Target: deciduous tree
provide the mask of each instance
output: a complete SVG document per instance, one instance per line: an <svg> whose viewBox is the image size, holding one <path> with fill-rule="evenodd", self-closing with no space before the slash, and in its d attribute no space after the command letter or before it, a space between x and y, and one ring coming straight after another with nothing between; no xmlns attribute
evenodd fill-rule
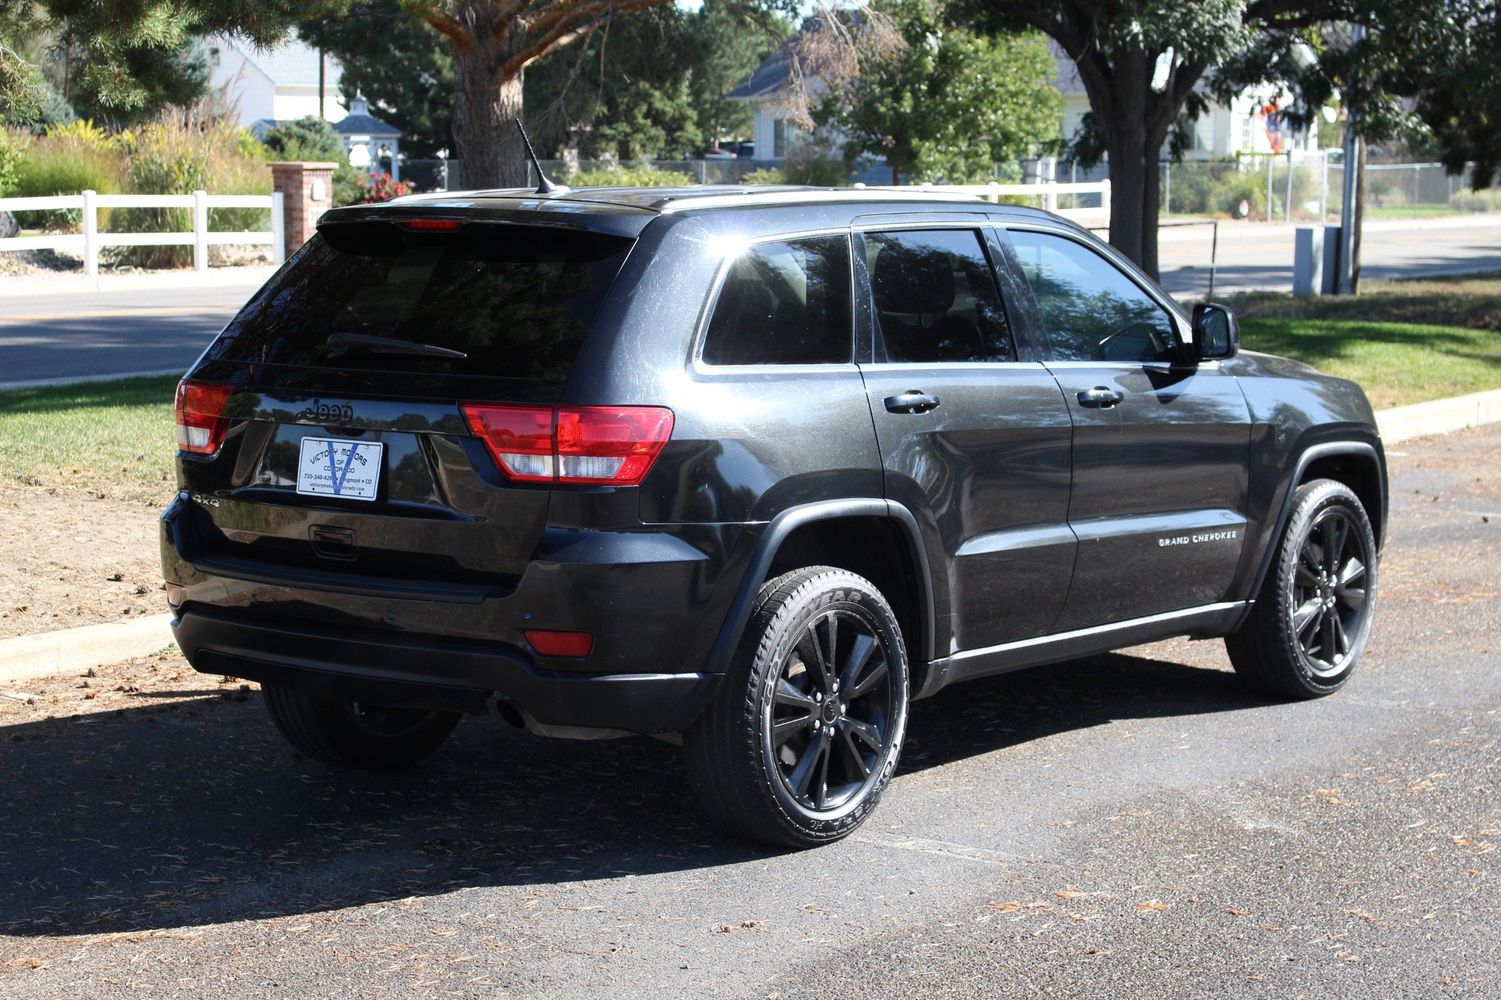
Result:
<svg viewBox="0 0 1501 1000"><path fill-rule="evenodd" d="M894 172L915 181L960 183L992 178L995 163L1015 160L1060 137L1062 98L1052 83L1055 69L1044 39L1037 33L980 35L950 23L939 0L882 0L874 9L888 16L904 42L887 53L868 54L861 60L858 76L834 87L823 102L817 119L848 136L847 153L884 155Z"/></svg>

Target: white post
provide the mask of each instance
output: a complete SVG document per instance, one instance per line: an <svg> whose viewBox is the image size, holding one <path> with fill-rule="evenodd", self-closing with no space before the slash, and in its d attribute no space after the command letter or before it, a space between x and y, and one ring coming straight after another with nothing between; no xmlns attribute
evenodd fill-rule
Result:
<svg viewBox="0 0 1501 1000"><path fill-rule="evenodd" d="M1272 220L1273 204L1273 165L1274 155L1268 153L1265 157L1266 167L1266 197L1265 220L1269 224Z"/></svg>
<svg viewBox="0 0 1501 1000"><path fill-rule="evenodd" d="M1329 156L1327 150L1323 150L1322 154L1320 195L1319 204L1320 220L1321 224L1327 222L1329 171Z"/></svg>
<svg viewBox="0 0 1501 1000"><path fill-rule="evenodd" d="M392 182L400 182L399 149L399 140L393 139L391 145L391 160L392 164L391 173Z"/></svg>
<svg viewBox="0 0 1501 1000"><path fill-rule="evenodd" d="M1284 208L1285 221L1290 223L1292 214L1292 202L1294 194L1293 179L1293 151L1290 143L1287 154L1287 171Z"/></svg>
<svg viewBox="0 0 1501 1000"><path fill-rule="evenodd" d="M205 190L194 190L192 214L193 220L193 258L195 271L202 272L208 270L208 215Z"/></svg>
<svg viewBox="0 0 1501 1000"><path fill-rule="evenodd" d="M82 211L82 227L84 246L84 271L87 276L96 276L98 272L98 241L96 192L92 190L83 190L82 195L83 204Z"/></svg>
<svg viewBox="0 0 1501 1000"><path fill-rule="evenodd" d="M1104 211L1105 223L1107 227L1111 224L1111 180L1107 178L1101 182L1102 186L1102 207Z"/></svg>
<svg viewBox="0 0 1501 1000"><path fill-rule="evenodd" d="M999 185L997 181L991 180L988 185L989 192L986 196L991 203L999 204Z"/></svg>
<svg viewBox="0 0 1501 1000"><path fill-rule="evenodd" d="M275 264L280 265L285 261L285 237L284 194L280 191L274 191L271 196L272 204L271 211L272 259Z"/></svg>

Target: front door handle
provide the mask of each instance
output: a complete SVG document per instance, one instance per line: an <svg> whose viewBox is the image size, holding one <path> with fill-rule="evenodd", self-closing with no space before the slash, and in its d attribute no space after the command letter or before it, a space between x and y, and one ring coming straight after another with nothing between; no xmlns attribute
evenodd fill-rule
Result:
<svg viewBox="0 0 1501 1000"><path fill-rule="evenodd" d="M889 412L907 414L924 413L937 408L940 404L938 397L925 393L920 390L908 390L900 394L884 398L884 406Z"/></svg>
<svg viewBox="0 0 1501 1000"><path fill-rule="evenodd" d="M1103 386L1099 386L1078 392L1077 398L1081 406L1092 408L1109 408L1113 407L1122 401L1125 396L1122 392Z"/></svg>

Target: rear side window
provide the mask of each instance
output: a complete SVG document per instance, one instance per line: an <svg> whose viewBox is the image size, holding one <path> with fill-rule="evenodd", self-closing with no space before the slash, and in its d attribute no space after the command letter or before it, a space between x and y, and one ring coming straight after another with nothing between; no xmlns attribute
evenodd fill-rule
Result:
<svg viewBox="0 0 1501 1000"><path fill-rule="evenodd" d="M874 308L887 361L917 363L963 363L1015 361L1016 357L1010 329L994 277L977 231L958 229L869 232L863 240Z"/></svg>
<svg viewBox="0 0 1501 1000"><path fill-rule="evenodd" d="M233 361L352 369L493 376L559 382L567 377L592 322L633 241L595 232L472 222L453 232L408 232L387 221L328 225L301 251L296 259L233 320L208 356ZM391 339L462 352L463 358L391 352L360 336Z"/></svg>
<svg viewBox="0 0 1501 1000"><path fill-rule="evenodd" d="M852 360L853 327L851 308L851 275L848 237L843 234L758 244L743 251L729 267L715 301L702 352L704 362L715 365L818 364L847 363Z"/></svg>
<svg viewBox="0 0 1501 1000"><path fill-rule="evenodd" d="M1012 231L1010 236L1022 270L1030 286L1049 340L1051 358L1063 361L1172 361L1175 356L1177 340L1174 326L1166 310L1116 266L1083 245L1056 235L1026 231Z"/></svg>

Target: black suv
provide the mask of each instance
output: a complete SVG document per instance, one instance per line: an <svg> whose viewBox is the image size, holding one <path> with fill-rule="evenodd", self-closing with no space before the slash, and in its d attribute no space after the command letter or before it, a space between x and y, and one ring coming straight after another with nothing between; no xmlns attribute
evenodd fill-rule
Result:
<svg viewBox="0 0 1501 1000"><path fill-rule="evenodd" d="M870 814L898 761L910 703L954 682L1176 635L1225 637L1235 669L1263 690L1291 698L1325 695L1346 683L1367 643L1387 496L1384 457L1369 404L1358 386L1277 357L1237 352L1237 323L1223 306L1197 305L1191 317L1109 246L1057 216L968 199L845 190L698 188L442 194L335 211L208 348L177 390L180 493L162 517L164 567L177 642L197 670L259 680L275 724L303 754L338 765L392 768L432 753L464 713L491 711L545 735L681 734L691 779L715 821L745 835L795 845L844 837Z"/></svg>

